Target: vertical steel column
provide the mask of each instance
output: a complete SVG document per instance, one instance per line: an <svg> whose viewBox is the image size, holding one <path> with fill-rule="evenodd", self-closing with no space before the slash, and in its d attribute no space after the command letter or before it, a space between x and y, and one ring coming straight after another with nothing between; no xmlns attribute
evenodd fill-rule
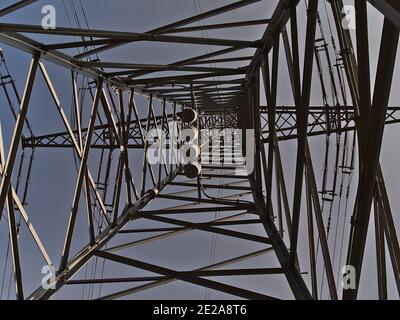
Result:
<svg viewBox="0 0 400 320"><path fill-rule="evenodd" d="M163 165L167 176L169 175L167 168L166 162L164 156L164 144L165 146L164 135L165 115L166 103L166 99L163 99L162 108L162 112L161 129L161 137L159 137L158 141L160 144L159 153L160 151L159 160L160 162L158 166L157 189L158 188L159 189L160 184L162 180L161 181L162 175L162 167ZM158 127L156 123L157 133L158 131ZM164 161L164 164L160 163Z"/></svg>
<svg viewBox="0 0 400 320"><path fill-rule="evenodd" d="M260 92L259 89L260 74L260 70L258 69L255 74L251 83L250 100L250 109L253 116L252 122L255 129L255 142L254 175L254 180L256 187L256 192L261 199L263 199L263 187L261 171L261 140L260 127L261 129L260 120L260 113L259 96ZM270 214L270 212L267 213Z"/></svg>
<svg viewBox="0 0 400 320"><path fill-rule="evenodd" d="M378 289L379 300L387 300L387 287L386 266L385 247L383 219L384 219L383 210L382 206L379 200L379 196L375 194L374 203L374 210L375 232L376 253L377 261L377 267Z"/></svg>
<svg viewBox="0 0 400 320"><path fill-rule="evenodd" d="M79 150L73 150L78 153L79 158L82 155L78 151L83 149L83 141L81 121L79 106L78 90L75 78L75 74L74 71L71 71L71 78L73 94L74 112L75 112L76 126L78 132ZM84 181L84 193L86 197L86 201L88 220L89 238L91 244L94 244L95 239L93 219L93 214L90 191L91 192L89 181L89 176L86 170ZM46 74L43 72L44 76ZM41 66L42 71L43 70Z"/></svg>
<svg viewBox="0 0 400 320"><path fill-rule="evenodd" d="M18 233L16 225L13 195L13 189L11 185L7 193L7 203L9 238L11 246L11 253L13 264L13 271L14 275L15 285L16 298L19 300L23 300L24 297L23 292L22 273L21 270L19 250L18 243ZM5 158L3 141L1 125L0 126L0 172L4 180L3 171L3 166L5 163Z"/></svg>
<svg viewBox="0 0 400 320"><path fill-rule="evenodd" d="M20 112L17 119L12 138L8 155L7 160L4 166L4 170L3 178L0 185L0 213L3 210L7 196L8 191L11 183L11 179L13 170L24 125L27 114L30 99L38 65L40 58L40 52L35 52L32 57L24 92L22 99L20 108Z"/></svg>
<svg viewBox="0 0 400 320"><path fill-rule="evenodd" d="M288 198L287 193L286 184L283 169L279 146L276 134L275 135L274 140L275 148L274 146L275 152L275 159L276 167L279 183L282 199L286 222L288 235L290 239L291 229L291 216Z"/></svg>
<svg viewBox="0 0 400 320"><path fill-rule="evenodd" d="M338 35L346 73L353 102L355 107L357 131L359 141L364 140L361 130L360 118L367 123L369 118L370 110L359 103L358 71L352 43L349 30L343 28L341 23L343 18L341 14L343 7L343 0L331 1L332 12L335 18L335 24ZM385 224L385 233L387 237L387 242L394 272L397 288L400 295L400 250L395 250L399 248L394 225L392 230L387 230ZM388 197L382 171L379 164L376 179L377 185L379 192L379 199L384 209L384 212L389 221L393 220ZM355 3L357 7L357 27L361 41L360 46L367 47L365 41L367 32L362 28L365 28L365 6L361 0ZM360 57L360 61L366 61L362 49L357 51L364 56ZM363 165L360 156L360 171ZM359 148L364 144L359 143ZM369 60L366 65L368 67Z"/></svg>
<svg viewBox="0 0 400 320"><path fill-rule="evenodd" d="M173 119L173 123L172 132L170 132L169 141L169 159L171 160L170 169L170 175L171 177L174 167L174 162L176 167L178 164L177 165L178 160L176 155L177 151L177 145L176 141L173 141L178 134L177 129L176 120L177 122L176 112L176 108L177 106L175 101L173 104L173 116L172 114Z"/></svg>
<svg viewBox="0 0 400 320"><path fill-rule="evenodd" d="M318 298L317 275L316 265L315 248L314 230L313 213L313 204L311 191L310 185L306 179L306 188L307 210L308 236L309 242L309 262L310 264L311 276L312 294L314 299L317 300ZM307 171L305 174L307 175Z"/></svg>
<svg viewBox="0 0 400 320"><path fill-rule="evenodd" d="M323 257L324 265L326 271L327 281L328 282L330 295L333 300L337 300L338 298L336 286L333 271L329 248L323 219L322 211L319 199L316 182L314 171L312 163L311 158L308 142L306 144L305 158L306 164L306 170L308 179L307 183L309 184L314 206L314 210L321 247Z"/></svg>
<svg viewBox="0 0 400 320"><path fill-rule="evenodd" d="M359 86L359 92L360 106L365 110L369 110L366 112L362 111L358 122L359 126L360 134L358 134L360 154L363 154L366 141L365 142L368 128L368 116L371 105L370 65L369 48L368 31L367 8L366 0L355 1L356 16L357 52L358 64L363 67L357 68L358 72Z"/></svg>
<svg viewBox="0 0 400 320"><path fill-rule="evenodd" d="M261 168L261 164L260 153L262 149L260 147L261 140L260 129L259 98L259 68L248 89L249 103L250 104L249 109L253 113L253 117L249 122L252 129L253 127L256 139L255 142L254 172L250 180L251 186L253 190L253 196L255 203L256 209L262 222L267 234L271 241L278 259L284 272L290 287L296 299L313 299L296 266L290 265L290 256L287 248L281 237L279 232L271 218L270 213L266 209L266 205L264 201L262 191ZM243 126L247 126L244 122Z"/></svg>
<svg viewBox="0 0 400 320"><path fill-rule="evenodd" d="M347 264L355 267L357 288L353 289L343 290L343 299L356 299L358 292L358 285L360 277L370 214L373 195L374 195L377 171L379 166L379 159L385 122L386 113L391 87L399 37L399 31L395 25L387 19L385 19L379 56L375 90L372 105L369 123L369 127L364 154L360 157L363 163L361 174L359 181L357 195L352 222L347 260Z"/></svg>
<svg viewBox="0 0 400 320"><path fill-rule="evenodd" d="M76 123L76 127L78 132L78 136L80 145L80 150L84 149L83 148L83 145L82 130L80 113L79 106L78 90L77 85L75 78L75 74L74 71L71 71L71 75L73 92L73 98L74 108Z"/></svg>
<svg viewBox="0 0 400 320"><path fill-rule="evenodd" d="M78 176L77 182L74 194L72 207L63 249L60 265L60 271L64 270L67 265L68 259L76 217L78 210L80 195L87 166L89 152L91 145L91 140L95 123L100 97L102 94L102 87L103 81L101 77L97 81L97 88L96 95L94 100L89 122L84 149L82 153L82 158L79 171Z"/></svg>
<svg viewBox="0 0 400 320"><path fill-rule="evenodd" d="M145 138L143 134L144 144L144 154L142 172L141 192L141 196L145 195L146 189L146 184L147 168L148 164L147 159L148 146L149 148L148 142L150 126L151 116L151 112L153 96L151 95L150 94L148 106L147 124L146 129L147 133ZM138 117L138 121L140 122L140 120Z"/></svg>
<svg viewBox="0 0 400 320"><path fill-rule="evenodd" d="M128 112L126 123L125 133L126 135L124 138L126 157L127 172L129 180L129 184L130 182L136 199L137 201L139 198L136 188L133 176L129 166L129 162L128 149L129 140L130 128L132 120L132 112L135 106L134 103L134 89L131 89L129 93Z"/></svg>
<svg viewBox="0 0 400 320"><path fill-rule="evenodd" d="M119 135L120 145L120 151L118 163L117 176L116 182L114 190L113 205L113 213L112 226L116 226L119 209L120 200L122 184L124 173L128 176L127 171L128 166L126 161L126 157L125 150L126 152L125 143L125 125L124 116L123 95L121 89L117 89L117 93L118 97L120 118L120 125L117 129L117 134ZM127 197L130 204L130 192L129 181L126 177L127 193ZM110 111L110 118L111 116L111 109ZM128 195L129 191L129 197Z"/></svg>
<svg viewBox="0 0 400 320"><path fill-rule="evenodd" d="M60 100L57 94L45 67L43 63L39 61L39 67L52 97L66 129L71 140L73 146L76 152L79 156L79 159L82 159L82 152L83 148L80 147L80 142L76 140L72 127L69 122L67 117L61 105ZM106 220L108 221L107 212L103 201L98 191L97 190L96 185L90 173L90 171L87 167L87 176L94 193L94 195L100 206L102 212Z"/></svg>
<svg viewBox="0 0 400 320"><path fill-rule="evenodd" d="M315 37L317 4L315 2L312 8L310 3L309 14L313 8L314 16L314 23L310 20L311 16L308 17L307 27L314 30L312 35L307 31L306 43L305 66L303 85L303 94L299 95L300 89L300 78L298 54L298 45L297 22L295 7L291 6L291 20L292 36L293 60L287 35L284 31L284 39L285 49L294 98L297 108L296 112L299 136L298 141L298 154L303 158L302 162L306 169L306 187L308 187L312 198L322 250L325 268L327 275L331 298L337 300L337 292L332 267L328 245L325 232L314 172L309 148L307 140L308 105L309 105L311 84L312 69L312 65L314 53L314 41ZM293 220L296 224L296 231L291 233L291 263L293 266L296 260L297 242L299 222L299 212L301 204L301 195L295 193L294 198L294 210L297 205L297 215L295 216L293 211ZM295 192L302 191L302 186L303 182L296 181ZM298 179L297 172L298 168L296 164L296 179ZM299 146L304 142L304 148ZM314 24L314 28L310 25ZM314 291L316 286L314 283ZM297 237L293 240L292 237ZM301 176L303 170L301 169Z"/></svg>
<svg viewBox="0 0 400 320"><path fill-rule="evenodd" d="M295 7L290 7L293 13L291 17L292 29L292 45L294 73L295 97L297 119L298 141L295 182L292 217L292 231L290 241L290 254L291 258L290 262L293 267L296 259L297 250L298 234L302 194L306 144L307 138L307 128L308 116L311 88L312 73L313 69L314 47L316 28L316 19L318 4L318 0L310 0L308 10L304 64L302 93L300 95L300 75L298 59L298 44L297 21L295 11Z"/></svg>
<svg viewBox="0 0 400 320"><path fill-rule="evenodd" d="M120 128L121 144L120 148L121 152L121 156L123 157L123 164L125 177L127 201L129 205L132 203L131 190L131 177L129 169L129 165L128 152L127 146L129 134L129 129L127 130L126 126L125 115L125 111L123 97L123 93L120 88L117 92L119 100L120 124ZM130 119L127 120L130 121Z"/></svg>
<svg viewBox="0 0 400 320"><path fill-rule="evenodd" d="M21 267L20 262L20 257L18 243L18 232L16 224L15 216L14 203L12 192L8 192L7 197L8 222L9 226L9 234L11 246L11 251L13 262L13 269L14 273L15 283L16 296L18 300L23 300L24 298L23 292L22 275Z"/></svg>
<svg viewBox="0 0 400 320"><path fill-rule="evenodd" d="M275 35L273 50L272 71L271 84L270 82L268 60L264 60L263 76L264 74L264 84L266 93L268 108L268 122L269 132L268 155L267 180L265 181L266 187L267 200L266 203L267 207L267 211L271 211L272 207L272 186L274 151L275 153L274 146L275 147L274 143L275 133L276 135L275 127L276 117L275 119L276 111L276 107L278 79L279 54L280 42L280 33Z"/></svg>
<svg viewBox="0 0 400 320"><path fill-rule="evenodd" d="M123 176L124 168L124 157L122 153L120 153L120 156L118 161L117 174L113 197L113 214L112 225L115 226L117 222L118 213L119 209L120 198L122 185Z"/></svg>
<svg viewBox="0 0 400 320"><path fill-rule="evenodd" d="M382 212L384 216L382 220L383 225L385 233L386 241L392 265L394 277L396 282L397 290L400 297L400 248L392 213L385 185L383 182L382 173L380 168L378 168L377 181L377 192L379 197L379 201L382 207Z"/></svg>

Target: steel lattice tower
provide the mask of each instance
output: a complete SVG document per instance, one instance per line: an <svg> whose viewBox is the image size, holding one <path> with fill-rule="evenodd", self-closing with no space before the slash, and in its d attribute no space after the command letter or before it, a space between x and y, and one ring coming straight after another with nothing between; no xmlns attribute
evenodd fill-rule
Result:
<svg viewBox="0 0 400 320"><path fill-rule="evenodd" d="M358 0L354 2L356 26L353 36L343 22L346 18L343 0L308 0L306 15L299 0L278 0L271 13L265 12L265 19L254 20L246 14L246 9L265 1L259 0L236 1L142 33L67 27L45 29L39 25L0 23L0 43L32 56L21 98L9 68L1 69L4 93L15 114L9 141L0 140L0 195L1 223L6 225L16 299L48 299L72 286L114 285L115 291L98 296L103 299L118 299L170 283L176 280L246 299L275 299L274 290L259 292L250 287L242 288L230 279L251 276L279 279L287 292L285 298L320 299L324 284L329 299L356 299L361 285L368 230L372 230L376 244L376 272L369 276L377 278L377 298L388 298L388 272L390 268L400 294L400 249L386 185L379 160L385 125L399 123L399 107L389 106L400 29L400 6L397 0ZM30 175L34 172L33 156L62 150L73 153L76 163L76 178L69 211L63 248L54 261L30 216L27 202L32 188L28 189ZM128 251L149 242L161 242L195 231L210 234L252 246L254 250L224 259L215 254L215 237L208 265L188 270L176 269L131 256ZM150 163L147 155L153 143L173 137L171 122L176 123L179 131L192 126L201 131L251 132L250 148L225 139L202 146L199 157L200 171L191 178L185 177L185 163ZM199 52L192 57L166 64L147 64L99 58L103 53L112 58L115 49L144 41L173 45L184 44ZM20 233L22 224L45 264L56 267L54 287L43 287L38 281L36 290L27 293L25 289L29 273L24 271ZM343 265L354 266L356 287L342 289L337 268L338 245L333 246L329 234L335 223L332 213L346 192L354 203L341 230L338 217L335 231L345 235ZM62 130L44 134L27 120L28 111L35 107L31 102L39 81L45 88L63 126ZM265 31L260 39L255 41L192 36L193 32L244 28L250 26L263 26ZM371 60L367 8L369 4L379 10L384 19L378 58ZM96 259L147 272L138 276L111 267L112 276L82 277L83 269ZM315 137L326 137L323 175L318 172L309 141ZM281 149L288 140L297 145L292 176L289 180ZM38 4L38 0L21 0L0 10L0 18ZM242 13L243 20L207 25L206 20L232 11ZM51 75L54 64L69 78L70 88L59 87ZM324 34L321 10L325 5L332 20L332 40ZM321 105L311 105L313 81L317 83L318 93L323 99ZM277 95L283 89L294 100L293 105L281 105ZM183 110L194 110L198 116L190 125L182 120ZM357 170L354 194L348 192L344 183ZM375 88L371 88L370 63L377 66ZM250 267L234 267L257 257L263 257ZM62 99L66 95L72 98L71 115ZM228 162L227 157L237 154L248 160ZM88 239L78 250L74 244L76 237ZM200 244L188 237L195 257ZM278 79L283 72L289 80L284 89ZM145 112L139 111L138 98L146 101ZM217 163L204 163L206 155L218 158ZM205 45L220 48L202 55ZM2 66L12 58L5 48ZM150 224L139 228L137 224L144 221ZM249 158L253 169L248 173ZM328 169L329 165L336 167L332 173ZM306 34L300 34L300 24ZM27 179L20 178L25 171Z"/></svg>

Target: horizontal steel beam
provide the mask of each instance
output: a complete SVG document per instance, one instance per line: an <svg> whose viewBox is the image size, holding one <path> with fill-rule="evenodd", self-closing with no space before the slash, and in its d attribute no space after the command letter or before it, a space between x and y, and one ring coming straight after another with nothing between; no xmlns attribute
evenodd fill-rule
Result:
<svg viewBox="0 0 400 320"><path fill-rule="evenodd" d="M282 273L282 268L248 268L246 269L206 270L192 271L181 271L178 273L185 274L191 274L198 277L225 276L231 276L254 275L259 275L278 274ZM160 280L166 278L162 276L148 276L146 277L135 277L113 278L89 279L69 280L66 284L70 285L89 284L121 283L134 282L140 282L155 281Z"/></svg>
<svg viewBox="0 0 400 320"><path fill-rule="evenodd" d="M187 44L209 45L222 46L232 46L246 48L257 48L261 45L259 41L232 40L226 39L204 38L164 35L158 34L143 33L123 32L103 30L81 29L57 27L56 29L45 29L40 26L32 25L8 24L0 23L0 32L15 32L41 34L79 37L100 38L106 38L121 41L146 41L165 42Z"/></svg>
<svg viewBox="0 0 400 320"><path fill-rule="evenodd" d="M37 0L21 0L0 10L0 17L2 17L6 15L14 12L35 2L39 1Z"/></svg>
<svg viewBox="0 0 400 320"><path fill-rule="evenodd" d="M268 19L263 19L259 20L253 20L236 22L205 25L189 27L174 29L170 30L164 33L172 34L170 33L176 33L191 32L205 30L212 30L217 29L232 28L248 26L261 25L269 24L268 23L272 20Z"/></svg>
<svg viewBox="0 0 400 320"><path fill-rule="evenodd" d="M206 12L204 12L188 18L171 23L159 28L149 31L152 33L161 33L168 32L176 28L199 21L231 11L260 1L262 0L241 0Z"/></svg>
<svg viewBox="0 0 400 320"><path fill-rule="evenodd" d="M141 261L101 251L96 251L97 256L108 260L121 263L129 266L172 277L183 281L224 292L232 295L237 296L248 299L255 299L259 300L274 299L268 296L225 284L202 278L190 273L184 273L165 268Z"/></svg>

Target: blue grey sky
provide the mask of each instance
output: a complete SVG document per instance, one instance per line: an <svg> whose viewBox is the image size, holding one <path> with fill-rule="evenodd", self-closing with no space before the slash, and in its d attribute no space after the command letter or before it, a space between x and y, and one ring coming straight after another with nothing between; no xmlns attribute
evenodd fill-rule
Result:
<svg viewBox="0 0 400 320"><path fill-rule="evenodd" d="M74 156L71 149L38 149L35 153L30 189L26 209L54 264L58 266L70 210L77 173ZM180 19L233 2L218 0L135 0L81 0L89 26L94 29L144 32ZM123 250L118 253L177 270L189 270L264 248L262 245L222 236L213 239L213 235L205 232L191 231L177 236ZM220 49L215 46L166 44L147 42L134 43L100 54L101 61L166 64ZM42 76L38 72L28 114L35 135L42 135L65 130ZM182 282L176 281L143 292L123 297L127 299L215 299L234 298L228 295ZM397 212L400 208L397 202L400 177L398 166L399 153L397 146L398 128L394 125L386 128L381 159L393 212ZM0 23L10 23L39 25L42 19L41 8L48 3L56 7L58 27L76 27L70 1L54 0L41 0L28 7L0 19ZM40 285L41 269L44 264L25 226L21 225L20 241L23 273L26 296ZM284 276L267 275L217 279L227 283L284 299L293 299ZM97 277L145 276L151 274L99 259L93 260L77 274L76 278ZM270 18L278 0L264 1L204 21L209 24L245 20ZM376 282L375 239L372 227L369 233L362 279L368 279L360 290L360 298L377 299ZM60 299L80 299L95 298L131 287L132 283L123 285L67 286L54 296ZM72 119L72 101L70 71L50 63L45 63L68 117ZM22 94L30 59L30 55L0 43L20 94ZM257 40L263 35L264 27L252 27L210 31L206 34L194 31L190 36L250 40ZM369 5L369 15L372 85L376 70L376 58L378 54L383 19L381 14ZM296 141L284 141L280 145L289 199L292 204L296 154ZM283 48L280 53L278 97L278 105L294 105ZM310 283L307 239L306 208L303 200L299 247L299 258L305 282ZM75 253L88 242L85 202L82 194L71 253ZM0 223L0 281L5 281L1 299L7 299L10 273L9 262L3 279L4 262L7 250L7 225L4 219ZM318 185L322 183L325 136L309 138ZM14 124L3 93L0 92L0 119L6 151L9 145ZM340 226L338 242L344 225L344 238L347 243L353 204L350 200L346 217L343 202L340 210L335 202L333 221ZM272 252L239 264L234 267L277 267L279 263ZM139 184L142 164L142 151L130 150L129 157L135 181ZM305 19L304 1L298 7L300 35L300 53L304 47ZM311 105L322 105L319 82L314 69ZM400 97L397 87L400 82L397 63L394 78L390 105L398 106ZM150 210L175 206L181 203L157 199L145 209ZM184 218L197 222L229 215L221 213L213 213L206 216L195 214ZM388 259L388 288L391 298L398 299L390 264ZM147 111L147 98L136 94L135 98L141 116L145 118ZM101 154L97 151L92 151L89 160L89 167L93 173L97 171ZM111 241L110 246L139 239L137 235L120 235ZM91 102L87 93L83 102L83 123L86 128ZM338 248L334 260L335 275L339 268L340 254L343 265L346 257L346 245L340 253ZM264 235L264 229L259 225L239 229L253 234ZM320 11L326 35L329 31L323 1L320 1ZM350 191L350 199L354 197L358 177L355 169ZM114 181L118 154L116 149L113 160L111 186ZM80 22L84 21L79 0L71 0L77 9ZM32 35L37 41L52 42L55 37ZM156 224L140 220L132 223L139 227L148 227ZM171 193L184 190L184 188L169 187L164 191ZM154 107L157 114L161 113L161 102L156 100ZM235 193L231 191L224 191L214 196L225 196ZM328 243L334 247L334 227ZM238 67L244 64L226 63L225 67ZM322 297L328 298L326 279ZM216 241L215 254L210 254L213 241ZM2 0L1 7L6 6L14 1ZM394 215L396 226L400 226L399 215ZM318 270L322 268L321 255L319 251ZM261 93L261 104L265 104L265 96ZM245 49L249 55L255 52L251 49ZM168 111L172 113L172 107L168 104ZM328 210L323 214L327 220ZM73 55L77 52L65 50ZM13 298L13 287L9 296ZM246 194L243 199L251 199ZM240 230L236 227L228 228L234 230ZM214 182L227 183L223 180Z"/></svg>

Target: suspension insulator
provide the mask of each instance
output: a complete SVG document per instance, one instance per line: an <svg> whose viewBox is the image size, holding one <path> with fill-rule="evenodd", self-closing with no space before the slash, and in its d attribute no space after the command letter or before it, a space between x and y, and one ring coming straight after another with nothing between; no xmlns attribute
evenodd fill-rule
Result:
<svg viewBox="0 0 400 320"><path fill-rule="evenodd" d="M180 116L181 116L182 121L186 123L192 123L197 120L198 115L196 111L190 108L187 108L182 111Z"/></svg>
<svg viewBox="0 0 400 320"><path fill-rule="evenodd" d="M200 154L200 148L196 145L184 145L181 150L181 163L184 164L190 163L196 161L197 161L198 158Z"/></svg>
<svg viewBox="0 0 400 320"><path fill-rule="evenodd" d="M184 128L181 132L181 138L187 142L191 141L195 141L198 140L199 136L199 130L195 127L191 127L189 128Z"/></svg>
<svg viewBox="0 0 400 320"><path fill-rule="evenodd" d="M152 200L157 196L159 192L157 188L154 188L149 190L148 189L147 194L150 200Z"/></svg>
<svg viewBox="0 0 400 320"><path fill-rule="evenodd" d="M190 163L192 162L196 162L200 154L200 149L198 145L199 132L197 128L193 127L191 128L186 128L181 131L181 137L183 144L181 150L180 148L181 154L181 163L184 164Z"/></svg>
<svg viewBox="0 0 400 320"><path fill-rule="evenodd" d="M201 172L201 165L197 162L191 162L184 167L184 173L186 177L192 179L198 177L198 176Z"/></svg>

